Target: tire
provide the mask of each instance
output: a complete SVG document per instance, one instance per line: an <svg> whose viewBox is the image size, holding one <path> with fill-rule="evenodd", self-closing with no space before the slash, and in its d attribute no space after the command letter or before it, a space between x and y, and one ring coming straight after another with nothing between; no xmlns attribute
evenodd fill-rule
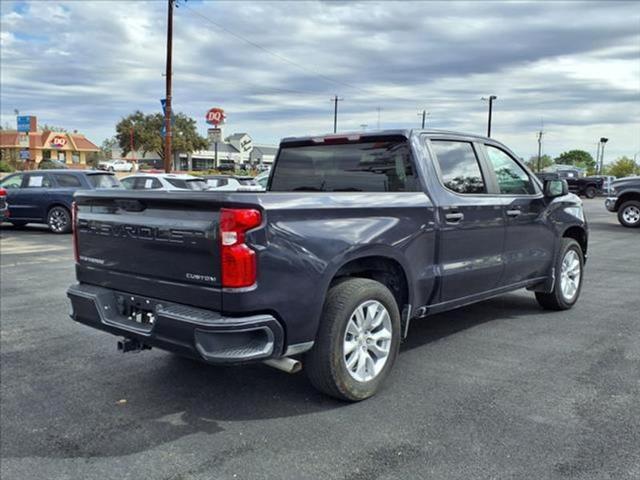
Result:
<svg viewBox="0 0 640 480"><path fill-rule="evenodd" d="M334 285L330 289L325 300L319 328L313 349L306 354L304 365L308 377L313 386L320 391L335 398L348 401L360 401L370 397L378 391L391 370L398 353L400 342L400 315L398 306L392 293L383 284L369 279L352 278ZM355 346L350 353L345 351L348 346ZM380 322L371 328L371 321ZM350 370L347 366L347 362L353 365ZM365 314L359 318L357 312ZM386 315L379 308L384 307Z"/></svg>
<svg viewBox="0 0 640 480"><path fill-rule="evenodd" d="M71 213L65 207L59 206L54 206L49 211L47 215L47 224L53 233L62 234L70 233L72 229Z"/></svg>
<svg viewBox="0 0 640 480"><path fill-rule="evenodd" d="M591 199L595 198L597 194L597 189L593 186L587 186L584 192L586 198Z"/></svg>
<svg viewBox="0 0 640 480"><path fill-rule="evenodd" d="M640 201L635 200L631 200L626 202L622 204L618 210L617 214L620 224L626 227L631 228L636 228L640 227Z"/></svg>
<svg viewBox="0 0 640 480"><path fill-rule="evenodd" d="M536 292L535 295L538 302L544 309L560 311L569 309L573 307L579 298L584 278L584 259L582 250L578 242L570 238L563 238L555 267L556 277L553 291L549 293L540 292ZM575 281L577 277L577 286Z"/></svg>

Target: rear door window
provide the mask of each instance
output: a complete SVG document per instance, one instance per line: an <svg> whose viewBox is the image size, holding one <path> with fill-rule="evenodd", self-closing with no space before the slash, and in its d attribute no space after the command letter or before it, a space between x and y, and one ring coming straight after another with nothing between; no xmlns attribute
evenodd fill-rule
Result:
<svg viewBox="0 0 640 480"><path fill-rule="evenodd" d="M51 180L48 175L44 174L29 174L26 179L25 188L51 188Z"/></svg>
<svg viewBox="0 0 640 480"><path fill-rule="evenodd" d="M441 176L443 185L450 190L463 194L481 194L486 193L486 186L481 171L479 162L472 144L468 142L456 141L432 140L431 145L436 157L437 162L440 168Z"/></svg>
<svg viewBox="0 0 640 480"><path fill-rule="evenodd" d="M275 166L271 183L271 191L382 192L411 192L421 190L418 178L412 163L410 147L404 137L383 137L368 139L357 143L286 146L281 149Z"/></svg>

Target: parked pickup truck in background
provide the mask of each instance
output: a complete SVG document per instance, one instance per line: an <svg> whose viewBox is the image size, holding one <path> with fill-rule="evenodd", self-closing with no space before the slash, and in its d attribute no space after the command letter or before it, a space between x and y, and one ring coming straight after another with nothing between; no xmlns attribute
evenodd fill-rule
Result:
<svg viewBox="0 0 640 480"><path fill-rule="evenodd" d="M68 289L74 320L125 338L118 345L124 351L156 347L215 364L261 361L287 371L297 371L303 365L314 387L334 397L355 401L374 395L390 371L411 321L522 288L532 290L542 307L554 310L570 309L579 298L589 237L580 199L568 192L565 180L554 179L542 184L507 147L489 138L447 132L396 130L349 135L283 139L265 192L83 192L76 194L75 241L77 283Z"/></svg>
<svg viewBox="0 0 640 480"><path fill-rule="evenodd" d="M587 177L581 176L582 174L581 170L577 169L559 169L554 172L542 172L537 174L539 178L543 181L550 178L561 178L566 180L569 188L569 191L578 195L584 196L590 199L595 198L598 194L603 192L603 188L605 181L604 177L600 176Z"/></svg>
<svg viewBox="0 0 640 480"><path fill-rule="evenodd" d="M640 177L630 177L622 178L612 182L608 196L605 201L605 206L609 211L617 213L618 219L623 226L633 228L640 228Z"/></svg>

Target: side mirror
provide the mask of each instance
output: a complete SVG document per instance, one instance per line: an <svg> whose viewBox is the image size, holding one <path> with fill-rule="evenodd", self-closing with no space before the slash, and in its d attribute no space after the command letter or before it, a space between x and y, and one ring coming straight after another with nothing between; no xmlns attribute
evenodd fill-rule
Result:
<svg viewBox="0 0 640 480"><path fill-rule="evenodd" d="M567 182L565 179L561 179L549 179L544 182L544 195L549 198L553 198L566 195L569 191Z"/></svg>

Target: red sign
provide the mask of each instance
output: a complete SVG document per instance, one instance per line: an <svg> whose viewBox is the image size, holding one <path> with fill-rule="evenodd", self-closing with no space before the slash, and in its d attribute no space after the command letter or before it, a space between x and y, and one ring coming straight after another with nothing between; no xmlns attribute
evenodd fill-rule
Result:
<svg viewBox="0 0 640 480"><path fill-rule="evenodd" d="M224 123L225 117L224 110L220 108L215 107L211 109L206 113L206 122L213 125L217 126Z"/></svg>
<svg viewBox="0 0 640 480"><path fill-rule="evenodd" d="M51 144L56 147L60 148L64 147L68 142L67 138L63 136L56 136L52 139Z"/></svg>

